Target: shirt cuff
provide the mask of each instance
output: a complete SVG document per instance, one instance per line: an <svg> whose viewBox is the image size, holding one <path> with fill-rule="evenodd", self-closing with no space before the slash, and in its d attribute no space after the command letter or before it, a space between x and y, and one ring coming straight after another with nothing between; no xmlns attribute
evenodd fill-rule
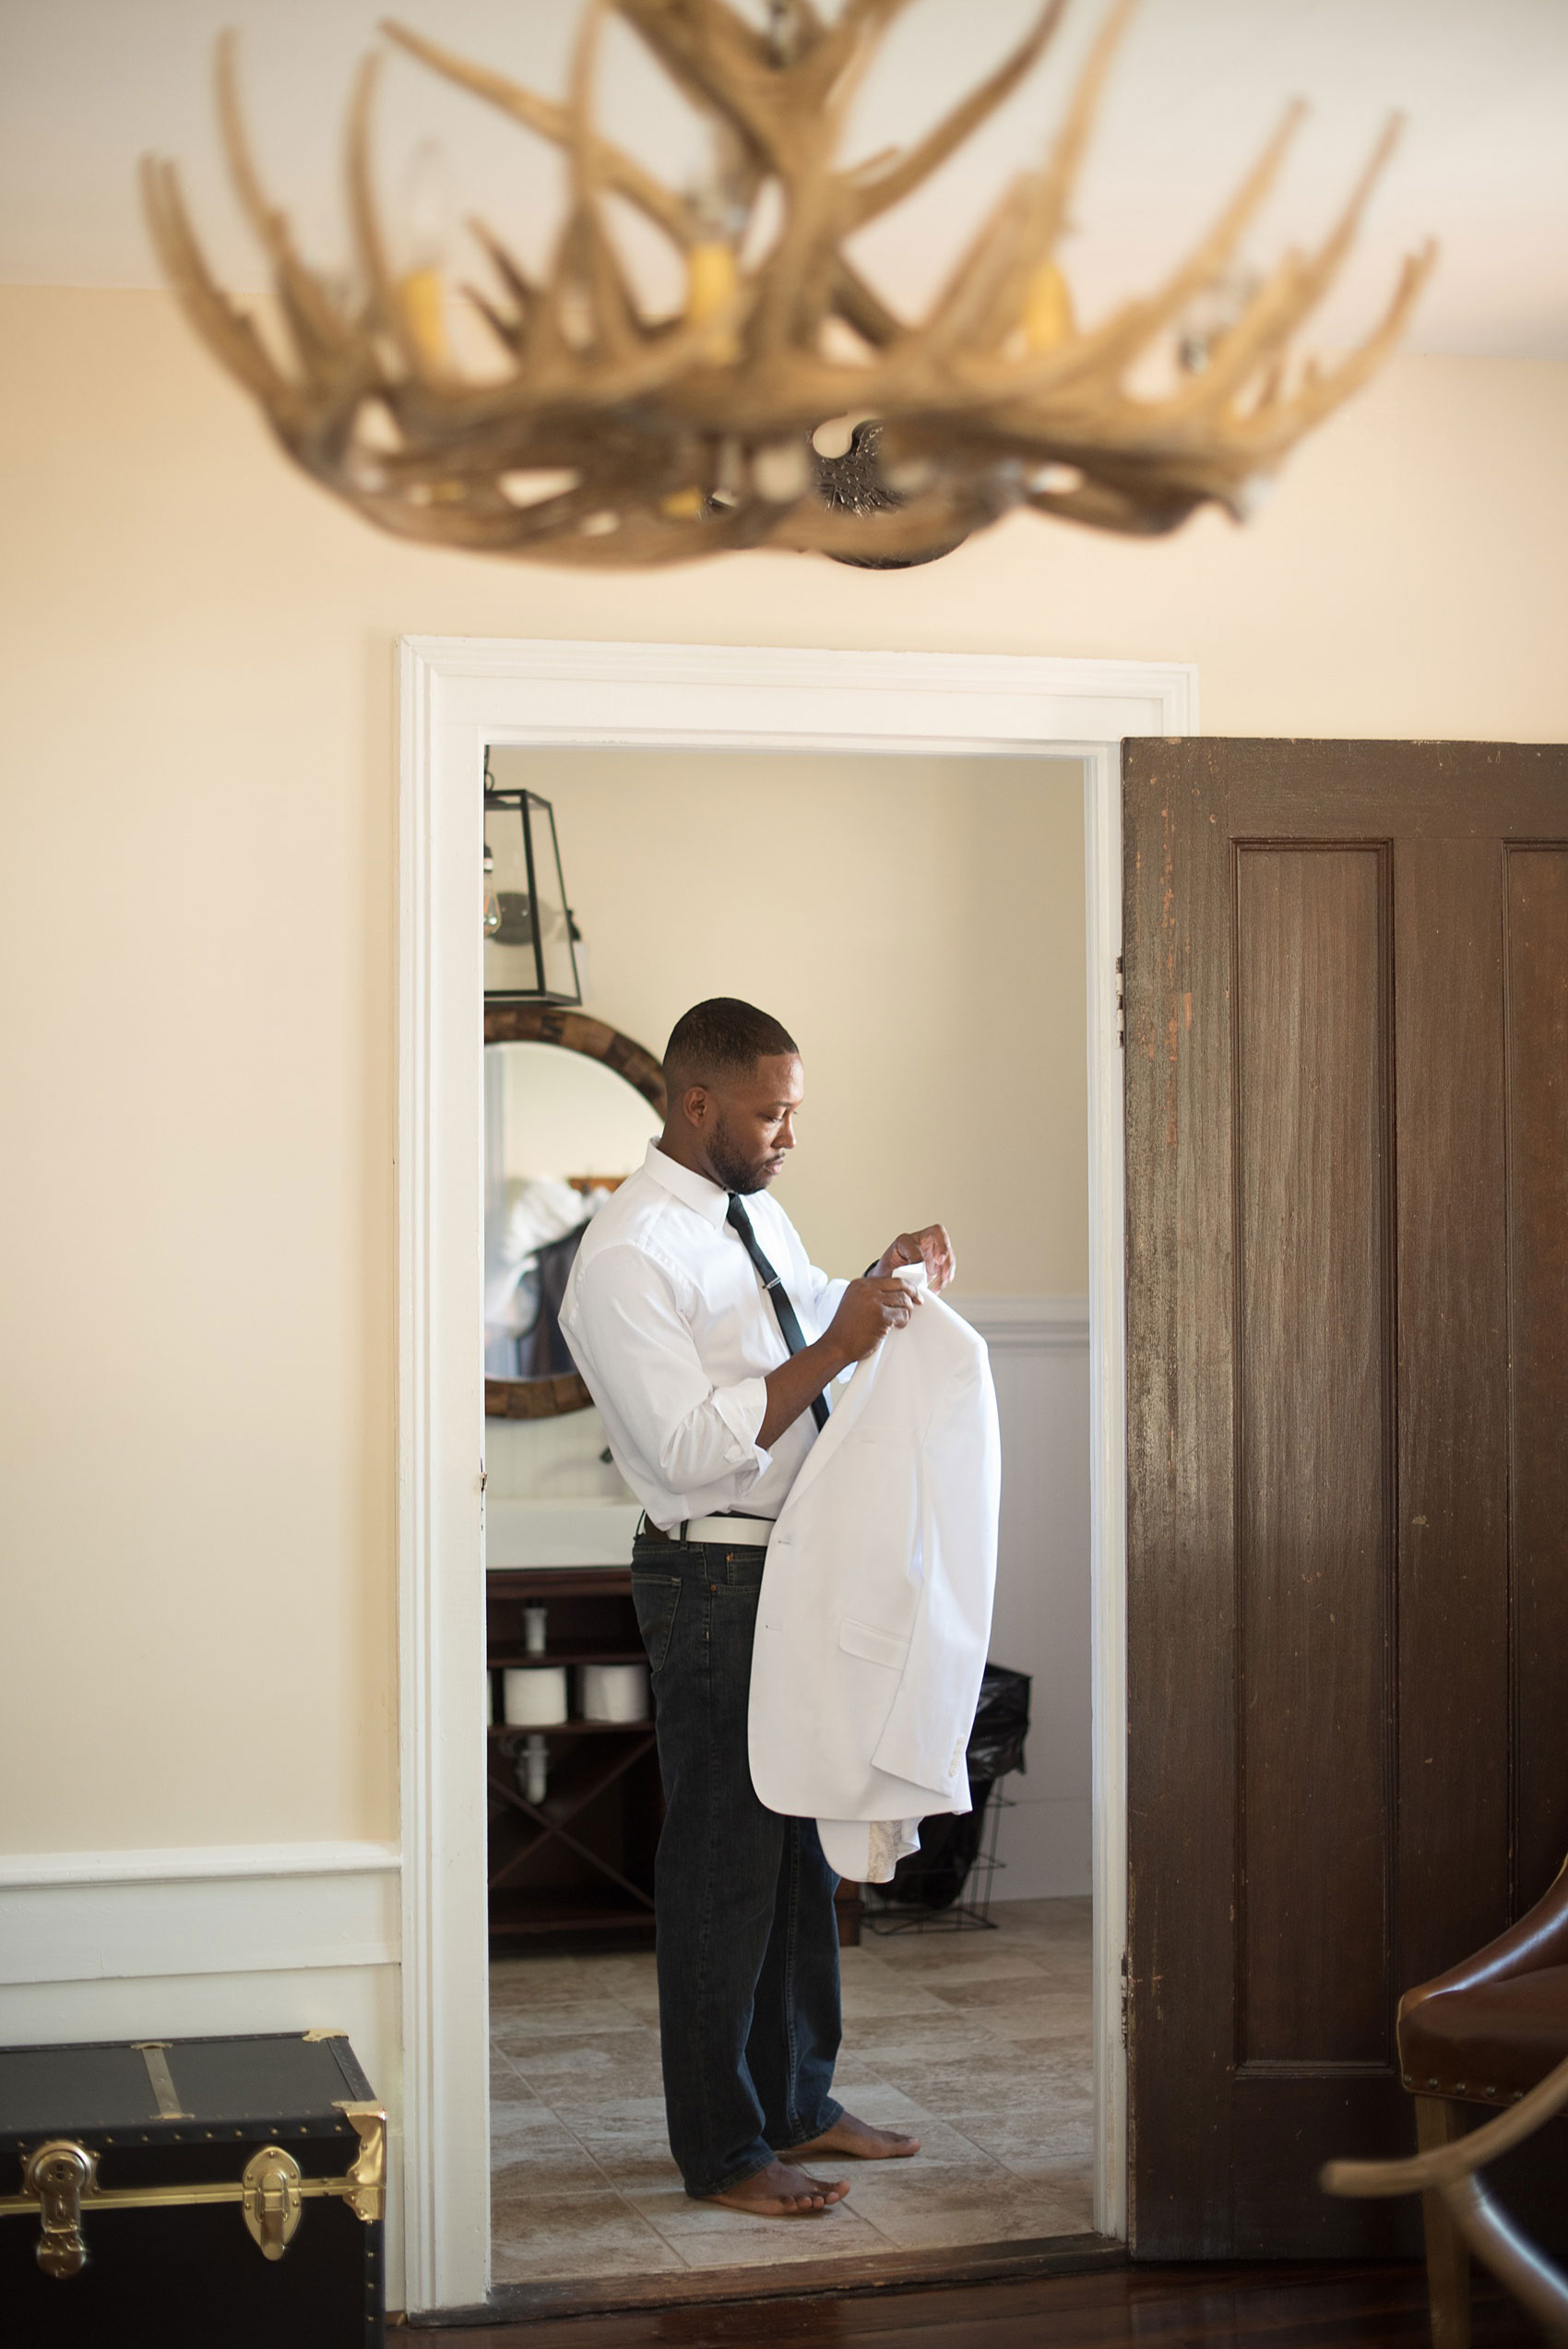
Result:
<svg viewBox="0 0 1568 2349"><path fill-rule="evenodd" d="M756 1437L766 1411L767 1392L765 1379L758 1377L740 1382L732 1387L714 1390L714 1406L734 1439L728 1455L731 1463L737 1465L751 1458L761 1467L770 1456L757 1444Z"/></svg>

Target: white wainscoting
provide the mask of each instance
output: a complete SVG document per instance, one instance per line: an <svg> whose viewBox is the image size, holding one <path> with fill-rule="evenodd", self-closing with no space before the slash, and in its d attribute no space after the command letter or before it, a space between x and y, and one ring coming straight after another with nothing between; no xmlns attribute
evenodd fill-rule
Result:
<svg viewBox="0 0 1568 2349"><path fill-rule="evenodd" d="M397 1846L376 1843L308 1843L165 1851L47 1854L0 1858L0 2045L342 2027L387 2111L395 2160L401 2152L400 1866ZM395 2307L403 2300L400 2197L388 2196L388 2299Z"/></svg>
<svg viewBox="0 0 1568 2349"><path fill-rule="evenodd" d="M993 1887L997 1900L1087 1894L1091 1886L1091 1761L1090 1392L1087 1298L959 1297L952 1301L988 1342L997 1395L1003 1449L1003 1491L998 1585L991 1657L1033 1677L1027 1773L1007 1779L1004 1790L1016 1806L1003 1815L997 1850L1006 1865Z"/></svg>

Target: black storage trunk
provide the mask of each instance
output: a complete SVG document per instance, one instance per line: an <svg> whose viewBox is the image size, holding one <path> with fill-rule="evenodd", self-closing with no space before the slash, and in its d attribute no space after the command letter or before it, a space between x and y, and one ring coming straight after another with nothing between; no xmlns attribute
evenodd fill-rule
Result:
<svg viewBox="0 0 1568 2349"><path fill-rule="evenodd" d="M344 2034L327 2032L0 2049L0 2332L7 2349L101 2349L145 2341L168 2349L379 2349L386 2336L383 2257L386 2121Z"/></svg>

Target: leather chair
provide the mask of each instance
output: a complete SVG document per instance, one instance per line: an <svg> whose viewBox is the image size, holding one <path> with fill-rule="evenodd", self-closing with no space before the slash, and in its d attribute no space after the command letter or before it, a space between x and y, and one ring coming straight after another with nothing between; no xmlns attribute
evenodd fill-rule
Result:
<svg viewBox="0 0 1568 2349"><path fill-rule="evenodd" d="M1556 2337L1568 2342L1568 2283L1490 2197L1476 2173L1568 2104L1568 1862L1546 1896L1516 1924L1468 1959L1405 1995L1398 2009L1397 2036L1403 2084L1414 2096L1419 2154L1412 2162L1330 2164L1322 2179L1329 2192L1379 2196L1422 2190L1433 2349L1467 2349L1469 2331L1468 2251L1475 2251ZM1464 2108L1471 2104L1501 2108L1500 2118L1468 2128Z"/></svg>

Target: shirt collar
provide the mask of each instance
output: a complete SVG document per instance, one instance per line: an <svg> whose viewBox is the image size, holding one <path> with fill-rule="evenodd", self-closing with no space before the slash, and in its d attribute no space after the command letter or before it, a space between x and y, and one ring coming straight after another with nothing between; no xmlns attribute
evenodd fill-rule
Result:
<svg viewBox="0 0 1568 2349"><path fill-rule="evenodd" d="M656 1141L649 1140L644 1169L665 1189L717 1229L726 1222L729 1199L727 1192L694 1170L681 1164L659 1150Z"/></svg>

